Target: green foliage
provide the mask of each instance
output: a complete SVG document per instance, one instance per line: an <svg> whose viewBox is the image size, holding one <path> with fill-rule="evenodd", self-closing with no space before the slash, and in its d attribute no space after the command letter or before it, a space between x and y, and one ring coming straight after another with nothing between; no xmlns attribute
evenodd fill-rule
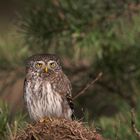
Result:
<svg viewBox="0 0 140 140"><path fill-rule="evenodd" d="M6 126L7 128L7 123L9 120L9 110L6 104L5 104L1 102L0 105L0 136L1 138L5 136Z"/></svg>
<svg viewBox="0 0 140 140"><path fill-rule="evenodd" d="M17 134L17 131L18 133L19 129L23 129L27 123L26 124L26 120L25 122L26 115L22 113L18 113L17 116L16 114L12 120L9 107L10 106L6 105L8 104L1 101L0 102L0 136L1 140L6 140L6 139L10 140L14 139Z"/></svg>
<svg viewBox="0 0 140 140"><path fill-rule="evenodd" d="M86 0L88 1L81 0L76 1L72 0L68 1L60 0L53 1L49 0L33 1L31 0L25 3L26 8L23 10L21 15L22 19L21 26L23 31L25 35L26 40L33 50L39 49L48 50L50 47L52 43L56 42L57 48L63 45L65 45L69 46L73 44L70 44L72 39L76 40L76 42L81 42L87 36L92 32L96 32L96 28L99 32L102 32L105 36L104 32L105 30L109 33L108 36L111 32L112 24L116 22L116 18L117 19L122 16L124 11L129 11L128 6L129 0L126 4L126 2L114 1L108 1ZM113 19L110 18L113 16Z"/></svg>
<svg viewBox="0 0 140 140"><path fill-rule="evenodd" d="M99 125L101 129L102 127L102 132L105 137L108 138L115 139L115 138L119 140L127 139L128 140L137 140L136 134L132 131L131 122L131 120L130 109L126 108L125 109L124 111L119 113L113 117L112 118L102 117L98 120L98 127ZM140 127L139 120L139 114L140 116L138 109L136 115L136 116L135 120L136 118L136 126L139 131L139 125Z"/></svg>
<svg viewBox="0 0 140 140"><path fill-rule="evenodd" d="M92 121L89 112L86 111L84 117L85 118L84 120L88 126L95 128L96 126L97 131L102 134L105 138L113 140L115 139L120 140L125 140L123 139L132 140L137 140L136 134L132 131L131 121L132 119L130 110L132 109L127 104L123 102L120 106L120 109L119 113L118 113L112 117L103 116L95 118L92 118ZM138 108L135 111L135 118L133 118L135 121L137 130L139 131L140 129L139 115L140 116L139 106L138 104Z"/></svg>

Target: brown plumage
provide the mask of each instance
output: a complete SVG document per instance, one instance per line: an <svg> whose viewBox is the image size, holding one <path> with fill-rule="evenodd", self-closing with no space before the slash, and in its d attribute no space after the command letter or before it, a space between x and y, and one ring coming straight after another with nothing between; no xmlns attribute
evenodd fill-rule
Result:
<svg viewBox="0 0 140 140"><path fill-rule="evenodd" d="M67 119L71 119L71 117L73 113L73 107L71 95L71 84L66 75L63 73L60 60L56 55L52 54L39 54L37 55L31 56L31 57L27 59L26 68L26 76L24 84L24 98L29 114L32 119L37 121L46 117L61 117Z"/></svg>

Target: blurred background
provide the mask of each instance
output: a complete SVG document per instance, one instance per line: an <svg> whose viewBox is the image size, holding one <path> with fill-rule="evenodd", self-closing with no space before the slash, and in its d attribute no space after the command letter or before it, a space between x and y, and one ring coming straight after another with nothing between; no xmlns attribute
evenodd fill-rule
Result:
<svg viewBox="0 0 140 140"><path fill-rule="evenodd" d="M130 140L135 140L136 138L131 129L130 112L131 108L135 108L136 118L136 126L140 129L140 0L69 0L25 0L6 0L0 2L0 139L7 139L7 132L10 138L13 138L19 127L24 127L24 123L29 119L23 103L23 85L25 74L25 66L24 62L27 57L37 53L54 53L60 56L63 62L63 69L68 76L72 83L73 91L73 96L89 82L97 76L99 72L103 73L102 78L95 83L84 95L79 97L75 102L75 105L78 111L76 113L79 119L83 118L83 120L95 126L100 132L104 136L108 138L121 140L125 139Z"/></svg>

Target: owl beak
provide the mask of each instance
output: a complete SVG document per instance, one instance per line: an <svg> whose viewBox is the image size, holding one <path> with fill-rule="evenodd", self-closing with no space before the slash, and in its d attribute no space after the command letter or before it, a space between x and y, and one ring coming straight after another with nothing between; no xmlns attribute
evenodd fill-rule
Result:
<svg viewBox="0 0 140 140"><path fill-rule="evenodd" d="M48 72L48 68L47 67L44 69L46 73Z"/></svg>

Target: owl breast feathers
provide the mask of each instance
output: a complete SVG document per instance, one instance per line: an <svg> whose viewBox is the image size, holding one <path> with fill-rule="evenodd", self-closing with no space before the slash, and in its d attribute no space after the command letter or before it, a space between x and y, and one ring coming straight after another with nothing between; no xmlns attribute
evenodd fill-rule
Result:
<svg viewBox="0 0 140 140"><path fill-rule="evenodd" d="M36 121L42 119L46 117L62 117L66 119L71 119L73 112L73 107L71 95L71 84L66 75L63 73L61 65L60 60L56 55L50 54L39 54L37 55L31 56L31 57L27 59L26 68L26 76L24 84L24 98L29 114L31 118L32 119Z"/></svg>

